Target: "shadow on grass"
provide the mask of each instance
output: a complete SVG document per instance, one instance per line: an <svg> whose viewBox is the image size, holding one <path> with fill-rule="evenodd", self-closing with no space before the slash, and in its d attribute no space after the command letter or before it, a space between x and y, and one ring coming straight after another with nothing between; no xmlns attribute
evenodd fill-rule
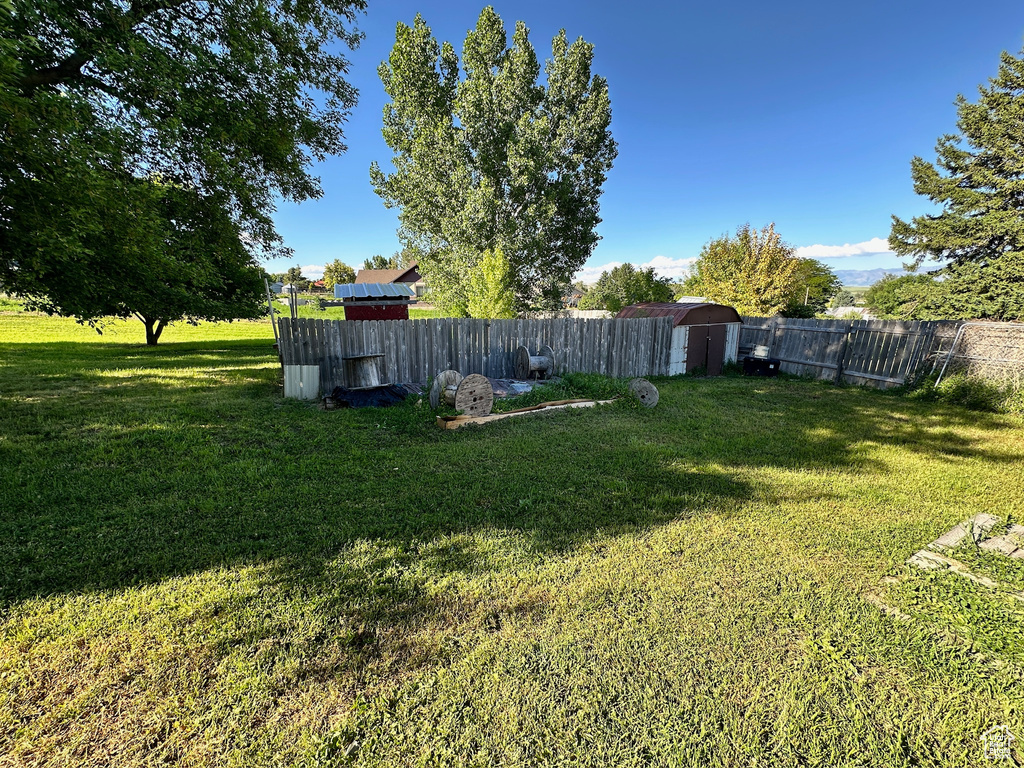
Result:
<svg viewBox="0 0 1024 768"><path fill-rule="evenodd" d="M653 412L618 406L499 423L457 432L438 431L428 408L410 401L397 409L321 412L310 404L281 400L275 358L263 340L159 345L155 348L79 343L24 344L0 349L0 506L10 511L0 522L0 606L41 595L126 587L219 566L274 561L305 575L329 567L358 542L383 542L396 549L392 559L421 558L422 547L440 537L501 530L519 537L537 554L562 550L590 537L657 525L686 516L734 510L758 492L743 475L753 468L834 468L854 472L881 472L870 446L887 443L952 462L975 456L993 461L1016 461L956 428L1001 429L1002 420L943 407L922 406L871 392L834 389L803 382L771 382L743 379L660 381L662 402ZM380 570L370 567L342 580L338 598L358 603L372 593ZM487 567L476 552L437 559L437 573ZM397 605L412 599L397 593L387 598Z"/></svg>

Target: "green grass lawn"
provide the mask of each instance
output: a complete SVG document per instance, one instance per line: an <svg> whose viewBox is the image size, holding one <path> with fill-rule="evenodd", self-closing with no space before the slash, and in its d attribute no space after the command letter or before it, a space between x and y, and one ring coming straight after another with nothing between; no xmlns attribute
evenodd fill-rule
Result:
<svg viewBox="0 0 1024 768"><path fill-rule="evenodd" d="M618 404L444 432L417 401L394 409L322 412L312 404L283 400L268 323L172 327L156 349L142 346L141 322L97 334L68 321L28 315L0 315L0 765L375 766L984 766L979 734L1003 723L1024 740L1024 605L1005 590L907 568L905 558L954 524L981 511L1024 520L1024 433L1020 417L985 415L871 391L798 381L735 378L658 380L662 401L653 411ZM970 565L1021 589L1024 564L974 555Z"/></svg>

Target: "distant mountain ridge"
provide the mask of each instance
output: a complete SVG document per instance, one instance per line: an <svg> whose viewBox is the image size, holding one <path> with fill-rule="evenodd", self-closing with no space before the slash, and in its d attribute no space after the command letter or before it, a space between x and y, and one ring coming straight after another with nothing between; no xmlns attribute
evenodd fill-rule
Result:
<svg viewBox="0 0 1024 768"><path fill-rule="evenodd" d="M834 274L838 277L843 286L869 286L879 281L887 274L898 276L902 276L908 274L902 269L892 269L878 268L869 270L833 270Z"/></svg>

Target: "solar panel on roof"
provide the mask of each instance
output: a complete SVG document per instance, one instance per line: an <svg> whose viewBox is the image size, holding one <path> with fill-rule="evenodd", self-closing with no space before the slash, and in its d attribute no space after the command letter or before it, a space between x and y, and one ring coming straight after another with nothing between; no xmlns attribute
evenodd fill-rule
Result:
<svg viewBox="0 0 1024 768"><path fill-rule="evenodd" d="M410 286L403 283L351 283L349 284L335 284L334 289L334 296L341 299L362 298L405 298L414 296L416 291Z"/></svg>

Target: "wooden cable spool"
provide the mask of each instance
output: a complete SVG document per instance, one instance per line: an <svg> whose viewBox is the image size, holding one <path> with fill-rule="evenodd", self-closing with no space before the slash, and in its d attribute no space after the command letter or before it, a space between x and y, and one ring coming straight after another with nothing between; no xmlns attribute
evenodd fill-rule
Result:
<svg viewBox="0 0 1024 768"><path fill-rule="evenodd" d="M659 392L655 386L645 379L641 378L634 378L629 382L628 386L630 390L640 401L645 407L652 408L657 405L659 398Z"/></svg>
<svg viewBox="0 0 1024 768"><path fill-rule="evenodd" d="M531 355L528 348L524 346L519 346L516 352L514 370L514 377L519 380L528 380L533 374L542 379L551 378L555 371L555 357L554 352L550 346L544 344L540 349L539 354L535 356Z"/></svg>
<svg viewBox="0 0 1024 768"><path fill-rule="evenodd" d="M467 416L485 416L490 414L493 404L493 389L487 377L479 374L474 374L464 377L456 370L447 370L438 374L431 386L429 398L431 407L437 409L442 403L455 408Z"/></svg>
<svg viewBox="0 0 1024 768"><path fill-rule="evenodd" d="M491 413L493 402L493 389L487 377L479 374L470 374L463 379L456 389L454 405L457 411L468 416L485 416Z"/></svg>
<svg viewBox="0 0 1024 768"><path fill-rule="evenodd" d="M444 402L451 406L454 405L456 391L463 378L459 372L454 370L446 370L439 373L435 378L432 384L429 395L429 401L432 409L436 409Z"/></svg>

